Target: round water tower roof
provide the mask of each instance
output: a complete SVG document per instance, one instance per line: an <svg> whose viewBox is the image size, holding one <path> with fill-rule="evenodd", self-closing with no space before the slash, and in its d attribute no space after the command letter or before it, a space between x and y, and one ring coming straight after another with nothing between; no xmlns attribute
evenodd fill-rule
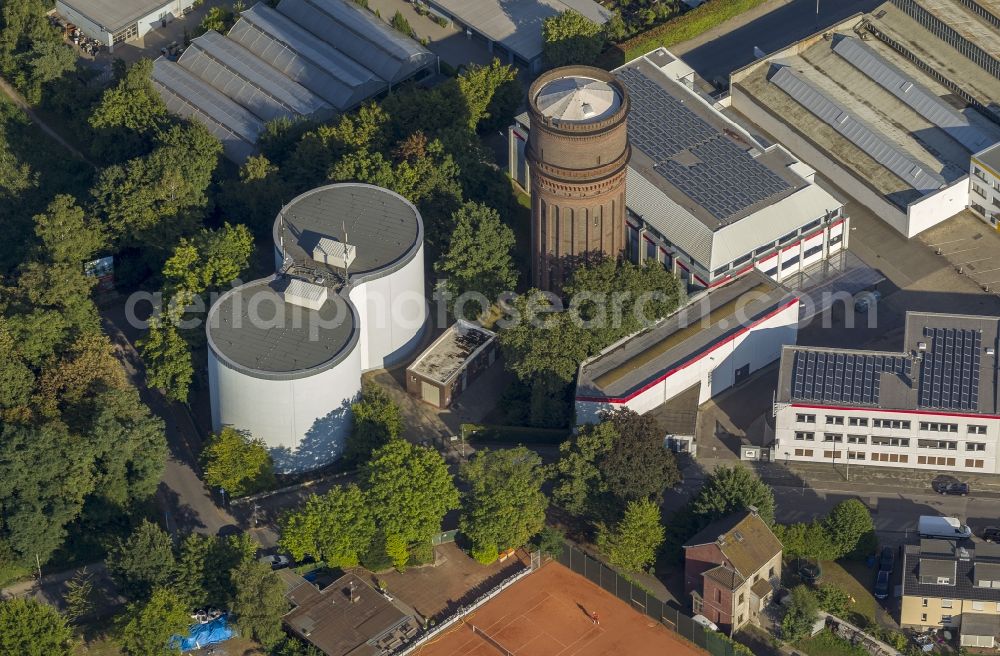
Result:
<svg viewBox="0 0 1000 656"><path fill-rule="evenodd" d="M556 78L544 84L535 97L534 102L538 110L542 115L561 121L580 123L587 123L599 121L612 115L621 105L622 100L618 92L608 83L594 78L576 75Z"/></svg>

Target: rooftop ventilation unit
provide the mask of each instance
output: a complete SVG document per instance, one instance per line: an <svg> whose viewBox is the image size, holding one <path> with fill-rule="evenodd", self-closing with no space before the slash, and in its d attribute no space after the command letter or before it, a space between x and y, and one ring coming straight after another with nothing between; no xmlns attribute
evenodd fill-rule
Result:
<svg viewBox="0 0 1000 656"><path fill-rule="evenodd" d="M322 237L313 250L313 259L318 262L330 266L340 268L346 270L355 259L356 251L356 247L352 245L326 237Z"/></svg>
<svg viewBox="0 0 1000 656"><path fill-rule="evenodd" d="M917 347L918 351L926 351L927 349L927 343L925 342L918 342Z"/></svg>
<svg viewBox="0 0 1000 656"><path fill-rule="evenodd" d="M328 296L328 291L326 287L307 282L296 278L291 280L282 294L282 299L286 303L316 311L320 309L327 300Z"/></svg>
<svg viewBox="0 0 1000 656"><path fill-rule="evenodd" d="M587 117L589 118L595 114L594 110L591 104L587 103L583 103L581 109L583 116Z"/></svg>
<svg viewBox="0 0 1000 656"><path fill-rule="evenodd" d="M995 354L995 348L993 347L987 347L986 350L986 354L989 356L994 356Z"/></svg>

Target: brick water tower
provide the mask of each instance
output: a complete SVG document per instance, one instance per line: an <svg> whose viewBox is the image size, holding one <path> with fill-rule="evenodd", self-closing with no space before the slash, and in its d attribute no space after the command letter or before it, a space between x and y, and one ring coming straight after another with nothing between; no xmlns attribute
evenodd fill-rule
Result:
<svg viewBox="0 0 1000 656"><path fill-rule="evenodd" d="M569 66L552 70L539 77L529 88L530 128L527 151L531 174L532 223L531 227L532 283L540 289L558 292L574 267L589 256L601 254L617 259L625 248L625 177L631 151L627 134L628 96L624 86L607 71L587 66Z"/></svg>

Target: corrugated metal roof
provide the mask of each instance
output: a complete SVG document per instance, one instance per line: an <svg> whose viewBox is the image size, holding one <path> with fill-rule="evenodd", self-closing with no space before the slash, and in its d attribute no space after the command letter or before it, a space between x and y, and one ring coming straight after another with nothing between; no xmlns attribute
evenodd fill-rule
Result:
<svg viewBox="0 0 1000 656"><path fill-rule="evenodd" d="M204 80L267 122L280 117L311 116L333 109L322 99L269 65L238 44L212 30L193 40L178 61L180 65Z"/></svg>
<svg viewBox="0 0 1000 656"><path fill-rule="evenodd" d="M135 23L141 18L155 14L159 15L158 9L162 9L174 4L174 0L62 0L63 4L88 18L97 25L112 33Z"/></svg>
<svg viewBox="0 0 1000 656"><path fill-rule="evenodd" d="M344 111L357 105L386 88L387 84L372 72L267 5L260 3L244 12L229 33L228 37L314 93L322 97L339 110Z"/></svg>
<svg viewBox="0 0 1000 656"><path fill-rule="evenodd" d="M925 193L939 189L945 184L944 178L913 157L903 151L877 130L854 116L787 65L780 65L769 77L770 81L780 88L796 101L898 177L918 190Z"/></svg>
<svg viewBox="0 0 1000 656"><path fill-rule="evenodd" d="M991 145L993 141L970 123L966 117L923 85L888 61L859 39L843 35L836 35L832 50L842 57L886 90L894 95L931 123L940 128L974 154Z"/></svg>
<svg viewBox="0 0 1000 656"><path fill-rule="evenodd" d="M220 92L175 63L161 57L154 62L152 81L170 111L181 116L194 119L205 125L222 142L227 158L240 163L256 152L255 143L264 126L261 120Z"/></svg>
<svg viewBox="0 0 1000 656"><path fill-rule="evenodd" d="M713 236L713 231L700 220L675 202L662 190L630 166L626 173L626 205L634 213L640 216L658 231L666 236L689 256L706 267L711 259Z"/></svg>
<svg viewBox="0 0 1000 656"><path fill-rule="evenodd" d="M282 0L277 8L279 12L309 31L323 39L357 62L362 62L382 79L393 83L408 78L420 69L433 63L436 59L434 55L413 40L397 31L367 11L346 0Z"/></svg>
<svg viewBox="0 0 1000 656"><path fill-rule="evenodd" d="M571 9L601 25L609 21L613 13L592 0L425 0L429 4L449 14L491 40L499 43L522 59L529 62L541 56L543 49L543 24L545 19Z"/></svg>

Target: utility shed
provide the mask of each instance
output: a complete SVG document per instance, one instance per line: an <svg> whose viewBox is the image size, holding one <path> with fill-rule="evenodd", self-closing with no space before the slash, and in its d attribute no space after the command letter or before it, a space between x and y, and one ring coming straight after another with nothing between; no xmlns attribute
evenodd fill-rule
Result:
<svg viewBox="0 0 1000 656"><path fill-rule="evenodd" d="M445 331L432 345L411 364L406 373L406 385L408 393L439 408L448 408L452 402L480 373L493 364L496 358L496 334L479 326L460 319Z"/></svg>

